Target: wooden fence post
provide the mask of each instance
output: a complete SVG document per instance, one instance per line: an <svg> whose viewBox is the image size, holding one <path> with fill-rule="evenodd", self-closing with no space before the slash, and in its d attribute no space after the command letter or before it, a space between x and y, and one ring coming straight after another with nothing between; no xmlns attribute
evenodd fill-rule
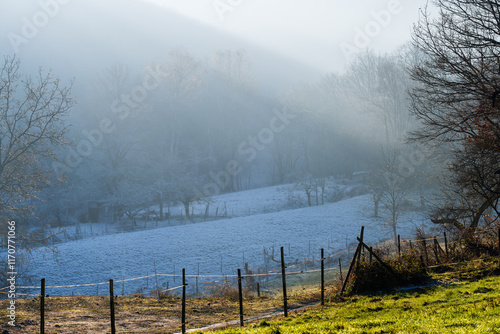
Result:
<svg viewBox="0 0 500 334"><path fill-rule="evenodd" d="M397 244L398 250L398 257L401 257L401 246L400 235L398 235L398 246Z"/></svg>
<svg viewBox="0 0 500 334"><path fill-rule="evenodd" d="M281 258L282 276L283 296L284 316L286 317L288 316L287 303L287 299L286 280L286 269L284 257L284 249L285 248L281 247Z"/></svg>
<svg viewBox="0 0 500 334"><path fill-rule="evenodd" d="M422 242L424 253L426 265L430 264L429 263L427 249L426 244L426 240L424 239L422 239Z"/></svg>
<svg viewBox="0 0 500 334"><path fill-rule="evenodd" d="M359 262L361 255L361 248L364 248L361 244L363 243L359 242L355 252L348 270L347 269L347 274L345 277L344 284L342 284L342 290L340 290L340 295L342 296L346 287L347 287L347 281L348 281L355 264L356 264L356 259ZM358 240L363 240L365 230L365 226L361 226L361 231L359 235Z"/></svg>
<svg viewBox="0 0 500 334"><path fill-rule="evenodd" d="M434 243L434 245L433 250L435 255L436 261L436 263L440 264L439 259L438 253L439 249L439 245L437 241L437 239L435 236L433 241Z"/></svg>
<svg viewBox="0 0 500 334"><path fill-rule="evenodd" d="M340 257L338 261L339 261L338 267L339 265L340 278L341 283L343 280L342 271L342 267L341 260Z"/></svg>
<svg viewBox="0 0 500 334"><path fill-rule="evenodd" d="M443 249L437 240L436 236L434 239L435 241L436 246L441 253L445 255L446 255L446 251L444 250ZM446 249L446 244L445 247Z"/></svg>
<svg viewBox="0 0 500 334"><path fill-rule="evenodd" d="M241 269L239 269L237 270L238 276L238 284L239 302L239 309L240 323L240 327L243 327L244 325L243 312L243 301L242 284Z"/></svg>
<svg viewBox="0 0 500 334"><path fill-rule="evenodd" d="M344 281L340 294L341 295L342 295L346 288L349 277L356 262L359 251L360 253L361 243L359 243L357 247L352 260L350 266L346 275Z"/></svg>
<svg viewBox="0 0 500 334"><path fill-rule="evenodd" d="M257 282L257 296L260 297L260 284L261 283Z"/></svg>
<svg viewBox="0 0 500 334"><path fill-rule="evenodd" d="M499 250L500 252L500 227L498 230L498 238L499 244L498 242Z"/></svg>
<svg viewBox="0 0 500 334"><path fill-rule="evenodd" d="M325 289L324 272L324 250L325 249L321 248L321 305L324 306Z"/></svg>
<svg viewBox="0 0 500 334"><path fill-rule="evenodd" d="M196 297L199 298L199 278L200 274L199 263L198 264L197 270L196 283Z"/></svg>
<svg viewBox="0 0 500 334"><path fill-rule="evenodd" d="M448 244L446 232L444 232L445 249L446 258L447 257L449 256L448 249Z"/></svg>
<svg viewBox="0 0 500 334"><path fill-rule="evenodd" d="M113 278L109 280L110 305L110 309L111 327L111 334L115 334L116 333L115 320L114 298L113 282Z"/></svg>
<svg viewBox="0 0 500 334"><path fill-rule="evenodd" d="M41 291L40 310L40 333L43 334L45 333L44 329L45 325L45 318L44 320L45 312L45 287L45 278L42 278L41 281Z"/></svg>
<svg viewBox="0 0 500 334"><path fill-rule="evenodd" d="M185 319L186 321L186 285L185 270L183 267L182 272L182 308L181 312L182 312L181 316L182 328L182 334L185 334L186 332Z"/></svg>
<svg viewBox="0 0 500 334"><path fill-rule="evenodd" d="M154 264L155 280L156 287L155 287L157 296L157 300L159 304L160 302L160 295L158 281L156 267L155 263L155 259L153 259ZM174 279L175 281L175 277L174 275Z"/></svg>
<svg viewBox="0 0 500 334"><path fill-rule="evenodd" d="M359 239L362 243L364 239L364 225L363 227L362 225L360 234ZM358 265L359 265L361 258L361 252L363 247L361 247L358 253L358 256L357 261Z"/></svg>
<svg viewBox="0 0 500 334"><path fill-rule="evenodd" d="M345 290L350 275L357 260L361 253L362 244L363 243L359 242L354 255L347 273L341 290L340 295L342 295ZM361 229L360 237L356 238L359 240L362 240L364 233L364 226L362 226Z"/></svg>

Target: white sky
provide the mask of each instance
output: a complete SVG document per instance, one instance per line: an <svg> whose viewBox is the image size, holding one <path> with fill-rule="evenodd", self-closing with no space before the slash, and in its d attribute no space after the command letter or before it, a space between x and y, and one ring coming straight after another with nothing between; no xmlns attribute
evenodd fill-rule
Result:
<svg viewBox="0 0 500 334"><path fill-rule="evenodd" d="M263 46L285 54L324 70L341 70L349 58L349 53L343 52L342 47L368 47L378 51L390 51L409 40L412 24L418 19L419 8L425 6L427 0L353 0L349 1L329 0L193 0L186 1L175 0L142 0L172 9L182 14L217 27L228 32L244 37ZM366 33L367 29L370 35L366 38L360 34L360 30ZM377 21L375 13L381 14ZM385 17L383 13L391 13Z"/></svg>

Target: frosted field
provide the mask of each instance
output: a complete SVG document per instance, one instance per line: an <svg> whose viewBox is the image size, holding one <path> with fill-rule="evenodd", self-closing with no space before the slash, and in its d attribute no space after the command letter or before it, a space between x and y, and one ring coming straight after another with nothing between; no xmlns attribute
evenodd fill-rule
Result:
<svg viewBox="0 0 500 334"><path fill-rule="evenodd" d="M212 275L222 274L233 275L247 261L252 268L265 268L263 248L275 247L275 258L279 260L279 248L284 245L287 263L319 258L321 248L325 249L326 254L333 254L354 246L361 226L365 225L365 241L370 244L391 238L390 230L378 221L371 218L372 204L370 195L364 195L331 204L221 220L202 223L174 226L144 231L102 236L59 244L57 253L36 253L30 267L36 281L44 276L48 286L54 286L105 282L109 279L119 280L154 274L154 260L158 274L175 274L180 275L182 268L186 268L186 274L195 274ZM414 236L415 228L423 225L424 219L415 213L403 215L398 233L409 238ZM47 293L52 295L95 294L97 290L95 286L84 287L49 289ZM146 279L126 282L124 289L125 294L136 293L141 286L146 287ZM160 277L160 283L164 288L169 280L170 287L179 285L180 277L174 283L172 277ZM270 261L269 270L277 268L278 264ZM106 293L108 287L100 286L100 294ZM258 195L255 191L246 192L251 197ZM154 281L150 277L149 291ZM117 289L121 294L122 284Z"/></svg>
<svg viewBox="0 0 500 334"><path fill-rule="evenodd" d="M218 195L210 198L209 212L210 216L214 216L217 210L219 217L226 210L229 217L240 217L281 211L300 208L301 207L307 207L307 198L304 191L295 188L293 184L287 184L285 185L268 187L237 192ZM334 202L333 197L340 196L343 198L351 198L356 189L364 186L352 182L348 180L345 180L347 184L342 184L340 180L328 179L326 182L324 201L327 202ZM193 203L191 206L195 214L205 214L206 203ZM177 205L172 208L172 214L176 215L181 213L184 214L184 207ZM315 196L313 192L312 204L316 205ZM150 207L158 212L159 207ZM320 204L322 199L319 199Z"/></svg>

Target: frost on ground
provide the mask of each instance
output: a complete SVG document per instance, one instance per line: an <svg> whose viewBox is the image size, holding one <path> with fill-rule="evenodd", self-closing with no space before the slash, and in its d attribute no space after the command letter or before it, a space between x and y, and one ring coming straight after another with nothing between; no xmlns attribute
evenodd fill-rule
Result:
<svg viewBox="0 0 500 334"><path fill-rule="evenodd" d="M158 274L180 274L183 267L189 274L218 275L223 274L232 275L247 262L254 270L259 266L263 272L267 262L268 270L277 269L279 264L264 257L264 248L269 252L274 246L276 253L275 259L279 259L279 247L284 246L286 250L286 263L292 263L319 258L320 249L324 247L326 255L333 254L356 245L356 238L363 224L365 228L365 240L369 244L391 239L391 229L383 224L382 220L372 218L372 203L370 195L364 195L330 204L226 219L196 224L188 224L135 232L101 236L87 239L62 243L57 247L58 253L35 253L30 272L35 278L35 282L44 276L48 286L54 286L105 282L110 279L118 280L154 274L155 267ZM422 215L412 212L403 215L397 231L404 237L414 237L416 227L422 227L425 221ZM126 294L136 293L140 287L153 287L153 278L120 283L117 290ZM47 293L52 295L93 294L97 293L97 286L49 289ZM180 278L161 276L159 285L165 287L168 281L170 287L180 285ZM106 294L107 287L100 285L101 294ZM248 196L254 196L259 194L250 192Z"/></svg>

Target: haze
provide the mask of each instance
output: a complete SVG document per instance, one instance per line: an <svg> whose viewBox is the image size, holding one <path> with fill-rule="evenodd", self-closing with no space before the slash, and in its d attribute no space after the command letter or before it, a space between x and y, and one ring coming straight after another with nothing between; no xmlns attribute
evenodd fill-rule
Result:
<svg viewBox="0 0 500 334"><path fill-rule="evenodd" d="M80 249L71 242L91 236L100 240L95 246L84 244L103 256L86 264L110 263L105 279L101 271L88 269L86 279L99 281L127 273L118 259L105 257L98 249L112 240L136 261L150 265L152 251L146 248L139 254L114 233L145 231L156 229L160 240L170 240L169 232L175 230L177 242L192 235L191 223L215 223L213 231L223 231L229 226L250 226L249 221L260 231L277 231L290 220L295 225L286 236L306 250L306 238L331 242L321 231L358 231L360 221L373 222L374 239L394 238L401 224L422 224L429 178L427 161L413 159L424 154L415 146L406 146L405 137L417 125L409 110L408 92L413 86L408 71L422 56L410 43L410 32L425 1L407 0L347 1L319 0L315 1L211 0L182 1L164 0L44 0L34 1L0 0L0 49L6 60L4 70L20 62L18 89L0 95L33 101L33 92L52 97L45 108L24 110L35 118L53 112L48 119L52 136L43 137L35 150L23 150L9 169L23 180L36 171L34 181L2 198L6 219L16 219L44 236L45 246L64 242L64 250ZM276 233L259 232L251 238L254 249L242 250L255 268L262 265L261 250L286 242ZM54 285L71 283L80 267L49 269L60 265L40 260L33 275L45 276ZM404 185L384 184L388 161L404 162ZM222 252L229 248L216 236L205 239L216 244L195 248L190 256L202 258L204 248ZM173 244L168 250L178 264L196 263ZM40 134L42 126L18 133L14 146L27 142L23 135ZM0 103L9 130L9 118L20 110L6 110L14 104ZM345 249L345 235L336 235L334 250ZM6 141L0 140L0 168L10 150L1 147ZM316 236L300 234L312 221L322 228L307 228ZM209 273L215 270L208 260L201 268ZM34 126L29 116L17 125ZM390 192L399 191L396 203L390 202ZM166 261L158 266L159 272L166 272ZM214 252L210 258L219 260L221 254ZM32 248L42 247L43 243L32 242ZM244 246L246 239L231 241ZM30 103L18 103L21 109Z"/></svg>

